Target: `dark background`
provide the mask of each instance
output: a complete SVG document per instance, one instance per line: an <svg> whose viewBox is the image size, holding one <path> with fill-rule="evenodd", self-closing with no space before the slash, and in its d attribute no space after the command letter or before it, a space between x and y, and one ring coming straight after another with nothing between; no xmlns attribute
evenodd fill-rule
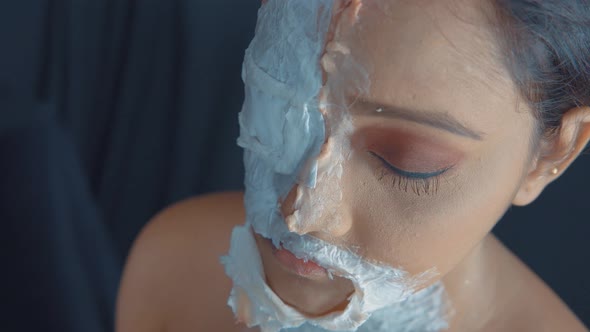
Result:
<svg viewBox="0 0 590 332"><path fill-rule="evenodd" d="M7 331L112 331L115 297L123 263L134 238L148 219L166 205L187 197L207 192L241 188L243 172L241 154L235 143L238 132L237 116L243 97L240 69L243 53L253 33L259 0L61 0L0 1L0 194L1 292L0 329ZM556 184L552 184L534 204L525 208L512 208L495 229L496 234L553 288L586 324L590 324L590 269L589 176L590 157L582 156Z"/></svg>

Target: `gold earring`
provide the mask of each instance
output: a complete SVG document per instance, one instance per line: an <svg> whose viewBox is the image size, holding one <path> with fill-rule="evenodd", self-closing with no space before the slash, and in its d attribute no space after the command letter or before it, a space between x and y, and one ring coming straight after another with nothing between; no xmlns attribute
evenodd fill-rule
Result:
<svg viewBox="0 0 590 332"><path fill-rule="evenodd" d="M559 170L558 169L556 166L555 168L553 168L551 172L553 175L557 175Z"/></svg>

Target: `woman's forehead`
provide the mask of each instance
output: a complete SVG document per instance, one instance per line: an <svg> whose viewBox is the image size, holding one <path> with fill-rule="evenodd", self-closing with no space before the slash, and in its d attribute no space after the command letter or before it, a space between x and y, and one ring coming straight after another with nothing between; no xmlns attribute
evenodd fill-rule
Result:
<svg viewBox="0 0 590 332"><path fill-rule="evenodd" d="M347 58L327 74L327 80L340 83L328 85L331 93L349 95L348 91L362 91L363 99L377 103L409 109L436 110L449 113L469 124L478 131L489 132L506 129L506 120L518 114L514 111L518 100L517 91L499 55L496 39L490 28L492 9L483 5L487 0L476 1L454 0L398 0L318 1L316 6L306 5L306 10L317 10L317 19L310 20L311 11L304 21L292 22L298 29L277 29L291 19L289 1L275 0L264 5L274 7L278 12L267 11L260 19L252 55L255 62L272 77L288 86L310 89L309 79L330 68L322 57L322 67L318 64L323 49L342 54L332 59ZM288 67L299 74L279 75ZM317 94L321 86L312 84L317 91L309 94ZM268 66L279 69L275 74ZM335 100L333 104L342 104L342 100ZM337 15L338 9L347 15ZM330 47L334 41L339 46ZM361 69L346 72L351 68ZM269 45L258 45L262 41Z"/></svg>
<svg viewBox="0 0 590 332"><path fill-rule="evenodd" d="M497 111L513 113L517 103L517 94L510 76L500 59L496 41L489 28L489 8L476 4L480 1L464 1L463 7L452 1L387 1L366 1L360 13L355 31L345 43L350 45L354 58L370 71L370 94L364 98L380 103L403 107L433 110L443 110L463 119L478 119L488 125L499 124L504 116L498 117Z"/></svg>

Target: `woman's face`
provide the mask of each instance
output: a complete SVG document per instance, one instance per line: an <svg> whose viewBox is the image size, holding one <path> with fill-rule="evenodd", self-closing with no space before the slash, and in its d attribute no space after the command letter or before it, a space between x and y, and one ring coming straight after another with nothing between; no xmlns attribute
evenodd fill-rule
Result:
<svg viewBox="0 0 590 332"><path fill-rule="evenodd" d="M414 275L435 267L440 280L473 251L509 207L528 169L534 120L530 111L517 109L519 103L515 88L497 57L494 38L487 28L484 3L469 1L438 1L387 1L387 8L367 1L360 10L356 29L345 37L352 56L371 72L369 92L351 98L349 110L354 126L350 139L351 154L344 165L340 189L343 195L338 208L340 220L335 226L330 215L306 222L306 228L298 230L342 247L353 248L364 258L403 269ZM350 282L339 277L334 280L302 277L281 268L267 242L258 241L268 283L284 301L308 313L321 313L342 303L353 289ZM283 204L283 213L288 217L292 195Z"/></svg>

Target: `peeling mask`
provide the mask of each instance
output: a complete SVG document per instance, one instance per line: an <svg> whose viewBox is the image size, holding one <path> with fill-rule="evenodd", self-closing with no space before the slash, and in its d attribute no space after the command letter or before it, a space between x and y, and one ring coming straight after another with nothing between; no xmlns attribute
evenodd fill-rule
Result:
<svg viewBox="0 0 590 332"><path fill-rule="evenodd" d="M227 275L234 281L229 303L239 320L251 327L258 326L266 332L292 328L296 331L438 331L446 326L443 288L439 283L424 289L424 284L437 272L433 269L413 277L400 268L369 261L350 248L343 248L306 234L310 225L319 220L329 220L328 227L334 232L351 219L339 208L342 199L341 178L351 151L349 138L355 129L348 108L351 96L357 96L369 90L371 67L356 60L346 42L348 35L354 33L364 3L359 0L268 0L259 11L255 36L245 54L242 77L245 83L245 101L239 118L241 131L238 144L244 148L246 224L233 229L229 254L222 259ZM271 240L275 247L287 249L298 258L315 262L333 275L349 279L355 288L345 309L319 317L309 317L283 302L266 283L262 263L254 237L254 233ZM280 211L280 203L296 185L297 191L292 214L284 218Z"/></svg>

